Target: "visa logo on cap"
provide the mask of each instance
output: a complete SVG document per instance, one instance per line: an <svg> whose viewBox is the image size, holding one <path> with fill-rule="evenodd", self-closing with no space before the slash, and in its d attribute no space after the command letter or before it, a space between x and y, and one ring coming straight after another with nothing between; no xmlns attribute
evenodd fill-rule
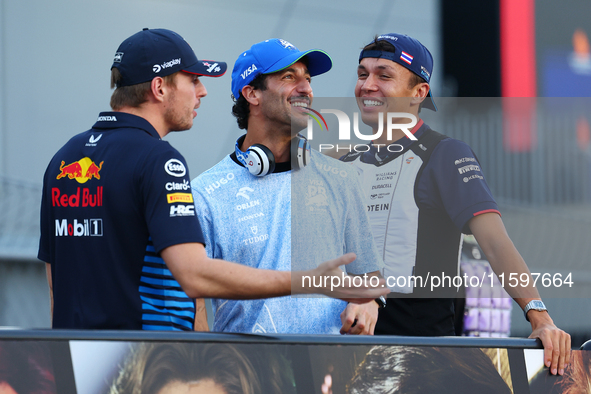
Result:
<svg viewBox="0 0 591 394"><path fill-rule="evenodd" d="M244 72L240 74L242 78L243 79L244 79L257 69L255 65L256 64L252 64L251 66L247 68Z"/></svg>

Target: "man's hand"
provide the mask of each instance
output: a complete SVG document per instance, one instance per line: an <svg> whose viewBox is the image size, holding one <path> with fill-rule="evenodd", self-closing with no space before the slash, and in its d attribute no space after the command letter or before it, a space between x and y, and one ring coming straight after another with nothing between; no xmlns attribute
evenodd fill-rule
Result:
<svg viewBox="0 0 591 394"><path fill-rule="evenodd" d="M470 219L469 224L471 230L488 259L492 268L497 275L504 274L508 277L516 274L520 276L525 274L531 278L529 270L523 259L508 236L503 223L499 215L495 213L485 213ZM546 366L550 368L550 372L555 375L564 373L564 368L570 363L571 347L571 340L570 335L556 327L546 311L529 310L527 314L532 326L532 334L528 337L541 339L544 349L544 361ZM504 288L523 309L528 302L534 299L540 299L539 293L533 285L533 280L529 280L529 286L515 288L510 286Z"/></svg>
<svg viewBox="0 0 591 394"><path fill-rule="evenodd" d="M340 316L341 317L342 327L340 331L341 334L358 335L373 335L378 316L379 305L373 300L369 302L362 304L349 303Z"/></svg>
<svg viewBox="0 0 591 394"><path fill-rule="evenodd" d="M333 298L338 298L350 302L361 304L372 301L381 296L386 296L390 291L387 287L383 278L372 277L367 275L359 276L354 276L348 275L341 270L339 266L348 264L355 260L356 256L354 253L348 253L336 259L324 262L314 269L307 271L301 271L292 273L292 294L312 294L314 293L326 295Z"/></svg>
<svg viewBox="0 0 591 394"><path fill-rule="evenodd" d="M194 330L197 331L206 332L210 330L209 329L207 318L207 312L205 303L205 299L201 298L197 298L199 299L195 299L195 309Z"/></svg>
<svg viewBox="0 0 591 394"><path fill-rule="evenodd" d="M529 338L539 338L542 342L544 349L544 365L550 369L551 374L556 375L556 374L563 375L565 367L570 363L571 351L571 338L569 334L558 328L554 324L552 320L546 311L541 311L529 310L528 314L532 327L532 332Z"/></svg>

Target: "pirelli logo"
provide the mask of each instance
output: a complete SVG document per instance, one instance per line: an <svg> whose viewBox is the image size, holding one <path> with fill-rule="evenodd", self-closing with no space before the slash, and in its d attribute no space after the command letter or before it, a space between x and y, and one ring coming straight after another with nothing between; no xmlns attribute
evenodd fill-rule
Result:
<svg viewBox="0 0 591 394"><path fill-rule="evenodd" d="M193 197L191 193L174 193L170 194L167 194L167 201L169 204L176 203L193 203Z"/></svg>

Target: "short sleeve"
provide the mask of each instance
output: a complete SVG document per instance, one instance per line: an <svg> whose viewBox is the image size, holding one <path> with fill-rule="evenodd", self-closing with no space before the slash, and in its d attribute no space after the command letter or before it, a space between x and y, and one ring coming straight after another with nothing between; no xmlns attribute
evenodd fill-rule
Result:
<svg viewBox="0 0 591 394"><path fill-rule="evenodd" d="M424 208L444 209L458 229L465 233L469 233L468 222L472 217L488 212L500 213L498 207L487 184L479 162L470 147L463 142L449 138L440 142L435 148L418 181L417 188L417 203Z"/></svg>
<svg viewBox="0 0 591 394"><path fill-rule="evenodd" d="M167 142L163 149L162 145L148 156L145 164L139 169L140 175L136 180L140 183L140 188L145 208L145 217L155 250L159 252L165 248L177 244L193 242L204 243L201 227L196 215L194 202L190 186L190 180L186 163L182 155L171 146Z"/></svg>

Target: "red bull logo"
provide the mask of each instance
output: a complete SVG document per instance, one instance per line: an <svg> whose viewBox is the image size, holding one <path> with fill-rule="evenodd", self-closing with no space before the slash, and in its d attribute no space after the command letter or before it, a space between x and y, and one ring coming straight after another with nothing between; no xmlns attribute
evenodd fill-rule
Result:
<svg viewBox="0 0 591 394"><path fill-rule="evenodd" d="M84 183L93 178L100 179L100 175L99 173L102 168L104 161L103 161L97 166L90 158L86 157L78 161L67 165L66 166L64 161L61 162L60 169L61 172L58 175L56 179L60 179L66 177L70 179L74 179L80 183Z"/></svg>
<svg viewBox="0 0 591 394"><path fill-rule="evenodd" d="M57 207L89 207L102 206L103 198L103 186L97 186L96 193L92 193L89 188L82 188L78 187L76 193L70 195L63 193L57 188L52 188L51 193L52 206Z"/></svg>

